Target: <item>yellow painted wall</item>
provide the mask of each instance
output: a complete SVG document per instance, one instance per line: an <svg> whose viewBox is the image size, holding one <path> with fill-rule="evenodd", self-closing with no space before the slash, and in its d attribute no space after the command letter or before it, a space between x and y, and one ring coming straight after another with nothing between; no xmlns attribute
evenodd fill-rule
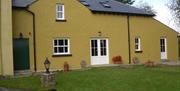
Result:
<svg viewBox="0 0 180 91"><path fill-rule="evenodd" d="M0 48L1 46L1 65L2 63L1 67L2 75L11 75L15 74L13 72L13 58L12 43L12 7L11 2L12 4L11 0L1 0L1 5L0 3L1 11L1 32L0 30L1 34L0 39L1 39L0 44L1 44Z"/></svg>
<svg viewBox="0 0 180 91"><path fill-rule="evenodd" d="M23 35L23 38L28 38L29 40L29 50L30 54L29 52L30 62L30 69L33 70L34 68L34 54L33 39L33 17L29 12L22 9L13 9L13 38L19 38L20 33L24 34Z"/></svg>
<svg viewBox="0 0 180 91"><path fill-rule="evenodd" d="M62 1L56 0L39 0L30 7L30 10L34 12L36 15L36 31L37 57L37 65L38 65L37 69L40 70L44 69L44 67L43 63L45 59L45 57L48 57L51 62L51 69L59 69L63 67L63 63L66 61L70 64L71 68L79 68L80 66L80 61L82 60L86 60L89 65L90 63L90 39L95 37L99 37L97 32L101 31L103 36L99 38L105 37L109 39L109 55L110 64L113 56L121 55L126 63L128 62L128 55L127 26L127 21L126 16L121 15L103 14L93 14L84 6L77 1L75 0L60 0ZM70 38L71 49L70 47L70 49L72 56L62 57L52 57L53 53L53 39L57 38L61 38L62 37L66 37ZM55 14L56 3L61 3L65 5L65 17L67 21L65 22L60 21L56 21ZM51 8L48 8L44 9L44 7L48 7L47 6Z"/></svg>
<svg viewBox="0 0 180 91"><path fill-rule="evenodd" d="M138 57L139 60L143 62L147 61L148 60L159 62L160 60L160 38L162 37L166 37L167 39L167 56L168 60L174 60L172 61L178 60L178 40L177 35L178 33L168 27L164 25L158 21L152 18L145 17L141 17L133 16L134 17L130 17L131 35L131 48L132 58L134 57ZM135 53L135 42L134 44L135 37L140 37L141 41L141 48L143 52L141 53Z"/></svg>
<svg viewBox="0 0 180 91"><path fill-rule="evenodd" d="M127 16L123 15L107 14L94 14L88 9L76 0L39 0L31 6L28 9L35 13L36 19L35 24L36 22L36 41L37 71L44 70L44 61L47 56L51 62L51 69L63 69L63 64L66 60L70 65L70 67L74 69L76 68L80 68L80 64L81 60L85 60L90 66L90 38L109 38L109 58L110 64L113 56L121 55L125 64L129 62L128 55L128 33L127 20ZM168 44L168 58L175 61L178 57L176 49L172 49L177 47L176 38L177 33L174 32L160 23L151 18L139 16L138 17L134 17L130 17L131 31L131 51L132 57L137 56L144 62L148 59L157 61L160 60L160 50L159 39L162 34L162 36L166 35L168 39L167 38ZM19 32L22 32L28 38L32 39L32 36L28 35L28 32L31 32L32 23L31 19L33 18L25 11L15 10L13 12L13 17L16 18L17 22L13 22L15 28L13 28L14 36L18 37ZM70 38L70 51L72 56L53 57L53 38ZM55 8L56 10L56 3L61 3L65 5L65 17L66 21L56 21ZM134 54L134 36L142 36L141 40L143 54ZM98 31L102 31L102 36L98 36ZM33 48L31 40L30 46L31 50ZM31 67L33 63L33 58L31 58ZM28 20L30 22L24 22Z"/></svg>

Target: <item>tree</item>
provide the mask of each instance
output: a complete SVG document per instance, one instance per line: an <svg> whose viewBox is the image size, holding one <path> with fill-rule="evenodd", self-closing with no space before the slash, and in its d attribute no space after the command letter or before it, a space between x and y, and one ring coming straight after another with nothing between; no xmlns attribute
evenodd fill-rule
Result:
<svg viewBox="0 0 180 91"><path fill-rule="evenodd" d="M140 0L137 5L134 6L138 8L139 8L149 13L157 14L155 13L158 13L152 8L154 7L145 2L141 1Z"/></svg>
<svg viewBox="0 0 180 91"><path fill-rule="evenodd" d="M131 5L136 1L134 0L115 0L121 2L122 3Z"/></svg>
<svg viewBox="0 0 180 91"><path fill-rule="evenodd" d="M172 12L173 16L175 19L175 23L180 26L180 0L172 0L168 3L170 3L168 6Z"/></svg>

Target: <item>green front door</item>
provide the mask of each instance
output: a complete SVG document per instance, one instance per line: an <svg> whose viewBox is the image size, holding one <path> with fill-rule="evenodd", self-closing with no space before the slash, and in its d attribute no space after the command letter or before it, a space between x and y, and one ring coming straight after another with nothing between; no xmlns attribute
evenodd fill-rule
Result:
<svg viewBox="0 0 180 91"><path fill-rule="evenodd" d="M14 39L13 42L13 52L14 66L14 70L25 70L29 69L29 40L27 39Z"/></svg>

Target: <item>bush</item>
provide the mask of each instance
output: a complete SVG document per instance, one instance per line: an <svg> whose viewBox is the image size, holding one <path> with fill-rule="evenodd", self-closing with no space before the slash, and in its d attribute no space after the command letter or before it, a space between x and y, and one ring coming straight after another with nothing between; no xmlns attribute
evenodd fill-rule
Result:
<svg viewBox="0 0 180 91"><path fill-rule="evenodd" d="M120 56L116 56L112 58L112 60L114 64L122 64L122 57Z"/></svg>
<svg viewBox="0 0 180 91"><path fill-rule="evenodd" d="M149 61L145 62L144 66L145 65L147 67L155 67L156 66L154 62L154 61L147 60Z"/></svg>

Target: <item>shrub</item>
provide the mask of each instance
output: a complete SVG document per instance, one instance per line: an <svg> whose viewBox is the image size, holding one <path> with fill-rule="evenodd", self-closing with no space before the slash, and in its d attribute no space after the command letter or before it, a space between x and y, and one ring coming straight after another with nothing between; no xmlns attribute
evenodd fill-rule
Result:
<svg viewBox="0 0 180 91"><path fill-rule="evenodd" d="M112 59L113 63L116 64L122 64L122 57L120 56L114 56Z"/></svg>
<svg viewBox="0 0 180 91"><path fill-rule="evenodd" d="M145 62L144 66L145 65L147 67L155 67L156 66L154 62L154 61L147 60L149 61Z"/></svg>

